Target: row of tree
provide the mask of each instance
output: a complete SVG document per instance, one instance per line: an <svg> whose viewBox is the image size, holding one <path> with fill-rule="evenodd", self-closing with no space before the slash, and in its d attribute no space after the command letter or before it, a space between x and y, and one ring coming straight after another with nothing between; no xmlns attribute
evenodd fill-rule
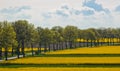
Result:
<svg viewBox="0 0 120 71"><path fill-rule="evenodd" d="M35 52L38 54L40 54L42 52L41 47L44 47L44 52L49 51L61 50L71 48L81 47L85 46L88 47L104 45L106 44L111 45L111 44L113 45L120 42L120 28L115 28L117 29L111 28L104 29L106 28L97 29L91 28L82 30L78 28L75 26L66 26L65 28L58 26L52 27L51 29L47 28L38 27L34 27L34 25L25 20L19 20L14 22L10 22L4 21L5 22L0 22L0 59L2 59L2 56L5 55L5 57L6 61L9 53L8 51L10 47L11 49L12 47L12 56L15 50L16 55L17 53L18 59L20 55L24 55L22 56L25 57L25 48L31 48L32 54L33 56L34 54L34 47L37 47L38 49L39 50ZM2 48L6 49L5 50L3 53ZM116 40L116 41L114 40L115 38ZM107 42L106 40L107 38Z"/></svg>

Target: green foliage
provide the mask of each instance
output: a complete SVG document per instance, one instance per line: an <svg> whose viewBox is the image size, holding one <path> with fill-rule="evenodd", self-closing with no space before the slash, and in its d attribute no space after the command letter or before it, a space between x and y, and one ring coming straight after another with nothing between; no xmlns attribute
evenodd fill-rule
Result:
<svg viewBox="0 0 120 71"><path fill-rule="evenodd" d="M0 49L2 49L2 44L1 46L2 42L2 35L3 31L2 22L0 22Z"/></svg>
<svg viewBox="0 0 120 71"><path fill-rule="evenodd" d="M38 33L33 24L29 24L28 26L27 35L26 33L27 38L26 36L27 42L33 43L37 42L38 37Z"/></svg>
<svg viewBox="0 0 120 71"><path fill-rule="evenodd" d="M78 36L78 31L77 27L73 26L66 26L64 30L64 37L66 41L74 41Z"/></svg>
<svg viewBox="0 0 120 71"><path fill-rule="evenodd" d="M28 22L25 20L19 20L13 23L13 25L14 29L16 33L17 39L18 41L25 40L27 36L25 35L27 35L28 27Z"/></svg>
<svg viewBox="0 0 120 71"><path fill-rule="evenodd" d="M2 47L6 48L7 51L9 47L16 48L17 46L17 52L21 54L20 50L18 49L22 48L22 53L24 56L24 48L26 47L30 47L31 44L32 49L34 46L32 45L38 45L39 43L39 47L38 49L39 51L42 45L43 48L43 44L46 51L49 46L49 51L53 49L53 50L57 50L69 48L78 47L83 46L87 44L89 46L91 42L91 46L98 45L100 44L103 45L106 43L105 40L107 37L107 43L114 43L114 40L113 38L117 39L117 42L114 44L118 44L119 46L120 40L120 28L109 28L93 29L95 28L83 29L84 30L79 29L75 26L69 26L69 25L64 28L59 26L55 26L51 28L53 29L39 27L35 27L34 25L29 23L28 21L24 20L17 20L19 21L11 22L11 23L6 21L2 22L0 22L0 58L1 56L2 52ZM81 39L79 41L79 46L77 39ZM100 38L100 42L99 40ZM82 42L83 40L83 44ZM85 41L86 40L88 41ZM102 41L104 42L101 42Z"/></svg>
<svg viewBox="0 0 120 71"><path fill-rule="evenodd" d="M43 38L41 40L44 44L48 44L51 43L52 37L52 32L47 28L46 27L43 31L41 38Z"/></svg>
<svg viewBox="0 0 120 71"><path fill-rule="evenodd" d="M84 30L83 37L85 39L91 40L95 40L96 38L95 33L92 31L88 29L89 30Z"/></svg>
<svg viewBox="0 0 120 71"><path fill-rule="evenodd" d="M47 28L44 29L40 27L37 27L38 37L38 42L41 44L48 44L52 42L53 32Z"/></svg>
<svg viewBox="0 0 120 71"><path fill-rule="evenodd" d="M2 35L2 46L6 48L11 47L13 46L11 45L17 45L16 36L16 34L13 28L10 23L9 23L6 21L4 21L2 25L3 30Z"/></svg>
<svg viewBox="0 0 120 71"><path fill-rule="evenodd" d="M44 29L40 27L36 27L38 28L36 29L38 33L38 40L37 38L38 42L38 43L42 44L42 38L43 40L42 35L43 37L43 31Z"/></svg>

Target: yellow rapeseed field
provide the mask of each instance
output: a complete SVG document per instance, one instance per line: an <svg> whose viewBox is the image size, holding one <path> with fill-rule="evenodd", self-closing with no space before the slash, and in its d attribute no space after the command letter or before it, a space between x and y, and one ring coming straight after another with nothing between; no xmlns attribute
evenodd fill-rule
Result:
<svg viewBox="0 0 120 71"><path fill-rule="evenodd" d="M120 63L120 57L30 57L28 58L24 58L12 60L2 62L5 63L16 63L31 64L61 64L59 63L65 64L74 63L72 64L76 64L80 63L78 64L89 63Z"/></svg>
<svg viewBox="0 0 120 71"><path fill-rule="evenodd" d="M120 54L120 46L102 46L98 47L89 47L79 48L73 49L61 50L52 52L48 52L45 54Z"/></svg>
<svg viewBox="0 0 120 71"><path fill-rule="evenodd" d="M109 38L105 38L104 41L103 40L102 38L99 38L99 42L106 42L111 42L112 39L112 43L114 40L114 42L118 42L118 38L114 38L110 39ZM87 40L83 39L79 39L75 40L77 41L80 42L78 41L83 42L87 42ZM88 40L88 42L91 42L91 40ZM97 40L96 41L97 43Z"/></svg>
<svg viewBox="0 0 120 71"><path fill-rule="evenodd" d="M49 67L47 68L48 67L42 68L29 67L27 68L0 68L0 71L120 71L120 68L64 68L66 67L62 68L52 68L54 67L50 68Z"/></svg>
<svg viewBox="0 0 120 71"><path fill-rule="evenodd" d="M31 63L36 64L52 64L63 63L67 63L65 64L70 63L76 63L74 64L81 63L120 63L120 57L30 57L26 58L17 59L13 60L5 61L3 62L12 63L23 63L27 64ZM86 48L80 48L74 49L62 50L53 52L49 52L45 54L85 54L83 53L88 54L120 54L120 46L104 46L100 47Z"/></svg>
<svg viewBox="0 0 120 71"><path fill-rule="evenodd" d="M27 58L23 58L12 60L4 61L0 62L1 63L18 63L22 64L20 63L25 64L78 64L91 63L97 64L101 63L99 64L103 63L102 64L106 63L113 64L118 64L116 63L120 64L120 57L25 57ZM88 68L86 67L21 67L19 68L0 68L0 71L120 71L120 68L118 67L113 67L109 68L105 67L106 68L98 67L97 68L93 67ZM69 49L65 50L61 50L53 52L48 52L45 54L120 54L120 46L102 46L100 47L96 47L88 48L90 47L83 48ZM28 48L27 50L29 50Z"/></svg>

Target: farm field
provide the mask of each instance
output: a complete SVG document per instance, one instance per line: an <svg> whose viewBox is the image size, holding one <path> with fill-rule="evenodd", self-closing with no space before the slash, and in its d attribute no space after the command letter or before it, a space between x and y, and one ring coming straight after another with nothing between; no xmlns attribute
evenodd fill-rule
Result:
<svg viewBox="0 0 120 71"><path fill-rule="evenodd" d="M107 63L113 64L111 63L115 64L113 63L117 64L118 63L119 65L120 61L120 57L37 57L31 58L33 57L29 57L27 58L23 58L14 60L6 61L4 62L7 63L5 62L10 63L15 63L22 64L20 63L25 64L72 64L70 63L74 64L78 64L93 63L104 63L102 64Z"/></svg>
<svg viewBox="0 0 120 71"><path fill-rule="evenodd" d="M120 68L48 68L50 67L46 68L39 68L33 67L30 67L26 68L0 68L0 71L120 71Z"/></svg>
<svg viewBox="0 0 120 71"><path fill-rule="evenodd" d="M89 47L79 48L73 49L61 50L54 52L48 52L45 54L120 54L120 46L101 46L97 47L91 47L93 48Z"/></svg>
<svg viewBox="0 0 120 71"><path fill-rule="evenodd" d="M0 62L0 71L30 71L30 70L33 71L97 71L95 70L102 71L120 71L120 46L99 46L101 47L96 47L88 48L90 47L80 48L72 49L60 50L52 52L48 52L42 55L39 55L31 57L31 56L23 58L11 60L5 61Z"/></svg>
<svg viewBox="0 0 120 71"><path fill-rule="evenodd" d="M119 21L120 15L120 0L65 0L13 0L15 1L9 0L0 0L0 55L0 71L120 71L120 25L119 27L120 19Z"/></svg>

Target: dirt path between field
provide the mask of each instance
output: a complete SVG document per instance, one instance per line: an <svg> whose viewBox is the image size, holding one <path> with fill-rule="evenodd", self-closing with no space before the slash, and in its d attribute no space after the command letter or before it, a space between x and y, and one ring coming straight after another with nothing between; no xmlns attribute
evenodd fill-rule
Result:
<svg viewBox="0 0 120 71"><path fill-rule="evenodd" d="M17 56L13 56L15 57L9 57L6 59L10 60L17 59ZM0 60L0 62L6 60L4 59L2 60ZM22 55L19 56L20 58L24 56Z"/></svg>

